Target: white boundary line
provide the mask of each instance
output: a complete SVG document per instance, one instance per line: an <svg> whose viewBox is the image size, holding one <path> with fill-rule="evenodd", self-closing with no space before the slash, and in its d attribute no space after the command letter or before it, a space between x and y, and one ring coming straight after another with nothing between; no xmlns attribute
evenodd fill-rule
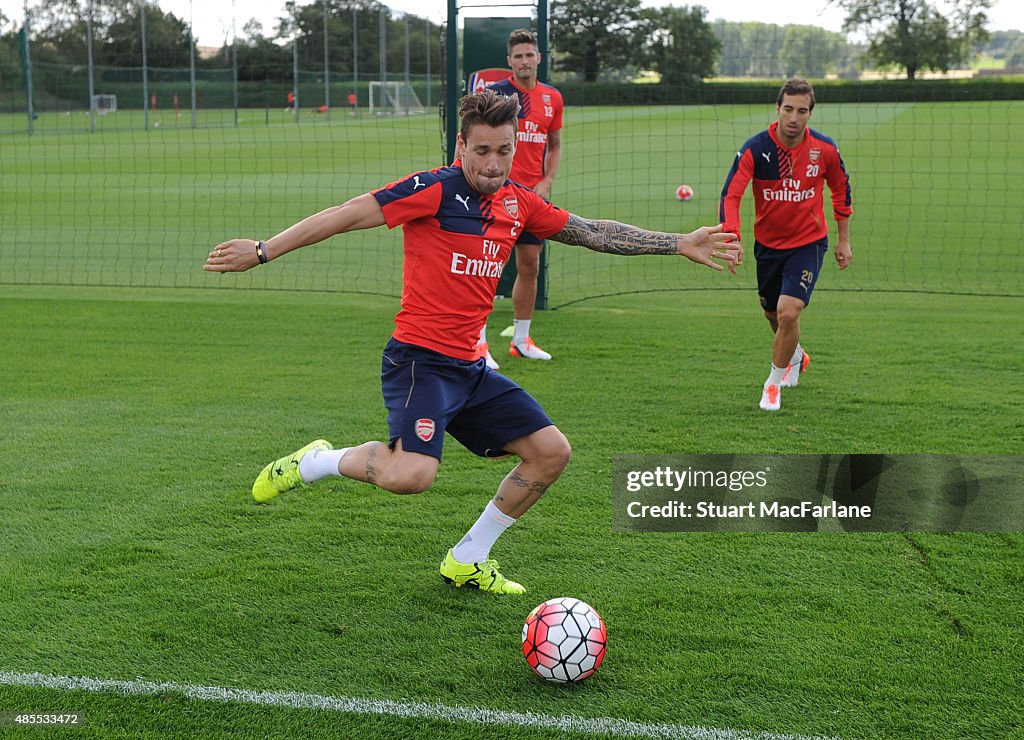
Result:
<svg viewBox="0 0 1024 740"><path fill-rule="evenodd" d="M178 695L195 700L341 712L363 715L375 715L436 720L452 723L466 722L487 725L571 731L629 738L676 738L684 740L837 740L823 737L744 731L672 724L651 724L613 718L588 718L566 715L561 716L453 706L429 703L335 697L292 691L260 691L169 682L152 682L139 679L131 681L0 671L0 685L138 696Z"/></svg>

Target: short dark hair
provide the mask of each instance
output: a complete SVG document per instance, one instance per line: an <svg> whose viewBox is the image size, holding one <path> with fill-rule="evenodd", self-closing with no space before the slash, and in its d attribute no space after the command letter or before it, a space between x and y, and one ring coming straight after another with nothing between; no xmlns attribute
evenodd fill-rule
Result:
<svg viewBox="0 0 1024 740"><path fill-rule="evenodd" d="M478 124L482 124L492 127L497 128L503 125L510 125L514 131L518 128L517 119L520 108L518 96L514 95L510 96L501 95L491 88L486 88L482 91L464 96L460 102L459 112L461 120L460 132L464 141L468 138L468 134L471 127Z"/></svg>
<svg viewBox="0 0 1024 740"><path fill-rule="evenodd" d="M536 34L528 29L521 28L511 31L508 40L508 52L510 56L514 46L521 44L530 44L537 48L539 48Z"/></svg>
<svg viewBox="0 0 1024 740"><path fill-rule="evenodd" d="M777 106L781 105L784 95L809 95L810 99L810 110L813 110L815 103L815 96L811 84L804 79L798 77L794 77L787 80L780 90L777 99Z"/></svg>

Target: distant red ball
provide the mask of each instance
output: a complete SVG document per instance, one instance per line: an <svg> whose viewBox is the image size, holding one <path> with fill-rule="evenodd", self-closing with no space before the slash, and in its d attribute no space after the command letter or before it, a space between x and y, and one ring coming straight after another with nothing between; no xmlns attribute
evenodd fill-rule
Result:
<svg viewBox="0 0 1024 740"><path fill-rule="evenodd" d="M678 187L675 192L676 197L678 200L683 202L691 200L694 196L694 191L690 186L683 184Z"/></svg>

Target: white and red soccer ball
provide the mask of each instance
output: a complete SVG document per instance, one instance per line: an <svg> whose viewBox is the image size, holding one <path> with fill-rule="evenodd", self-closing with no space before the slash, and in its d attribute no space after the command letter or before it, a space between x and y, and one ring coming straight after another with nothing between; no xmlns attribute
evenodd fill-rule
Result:
<svg viewBox="0 0 1024 740"><path fill-rule="evenodd" d="M678 186L675 192L676 199L683 202L690 201L694 196L694 190L689 185L683 184Z"/></svg>
<svg viewBox="0 0 1024 740"><path fill-rule="evenodd" d="M563 597L549 600L539 605L528 615L522 631L522 648L525 659L536 674L547 680L559 683L572 683L582 681L595 673L604 659L607 640L606 626L597 611L577 598Z"/></svg>

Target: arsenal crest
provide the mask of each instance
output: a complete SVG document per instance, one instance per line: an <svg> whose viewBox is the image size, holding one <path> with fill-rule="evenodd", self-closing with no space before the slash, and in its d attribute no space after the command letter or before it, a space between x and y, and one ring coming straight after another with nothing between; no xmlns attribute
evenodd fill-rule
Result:
<svg viewBox="0 0 1024 740"><path fill-rule="evenodd" d="M542 95L542 99L543 103L548 104L552 103L551 102L551 97L549 94L545 93L543 94Z"/></svg>
<svg viewBox="0 0 1024 740"><path fill-rule="evenodd" d="M503 204L506 211L512 218L518 218L518 202L516 196L510 196L505 198L504 199Z"/></svg>
<svg viewBox="0 0 1024 740"><path fill-rule="evenodd" d="M471 93L477 93L484 89L491 84L508 79L511 71L507 68L488 68L472 72L468 78L467 91Z"/></svg>
<svg viewBox="0 0 1024 740"><path fill-rule="evenodd" d="M809 158L811 162L817 162L820 156L821 150L813 148L809 150Z"/></svg>
<svg viewBox="0 0 1024 740"><path fill-rule="evenodd" d="M418 438L425 442L429 442L433 437L435 433L435 422L431 419L421 418L416 421L415 428L415 432Z"/></svg>

